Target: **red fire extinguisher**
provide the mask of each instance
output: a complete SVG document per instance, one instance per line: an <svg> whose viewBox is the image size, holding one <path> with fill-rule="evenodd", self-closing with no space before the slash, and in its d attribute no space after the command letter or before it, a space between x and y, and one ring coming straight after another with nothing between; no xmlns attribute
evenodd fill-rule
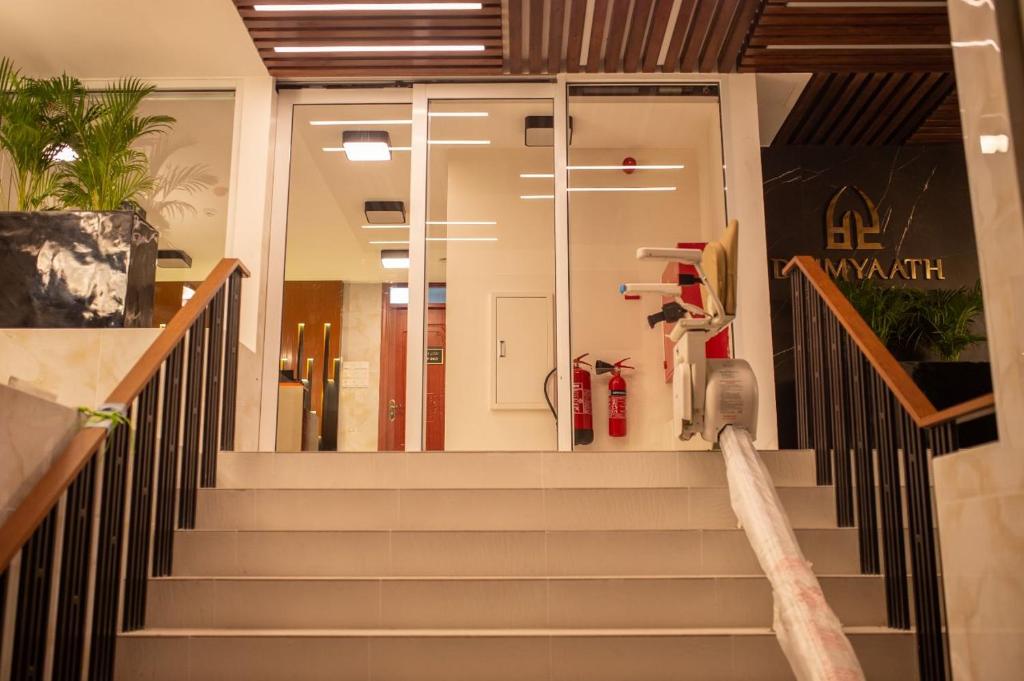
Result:
<svg viewBox="0 0 1024 681"><path fill-rule="evenodd" d="M597 373L603 373L610 372L612 375L609 381L608 426L608 433L610 437L625 437L627 433L627 413L626 409L627 389L626 382L622 375L622 369L635 369L635 367L626 365L627 357L610 365L603 362L598 362Z"/></svg>
<svg viewBox="0 0 1024 681"><path fill-rule="evenodd" d="M572 389L573 427L574 445L587 445L593 442L594 437L592 411L591 380L589 368L591 365L583 360L589 353L585 353L573 359Z"/></svg>

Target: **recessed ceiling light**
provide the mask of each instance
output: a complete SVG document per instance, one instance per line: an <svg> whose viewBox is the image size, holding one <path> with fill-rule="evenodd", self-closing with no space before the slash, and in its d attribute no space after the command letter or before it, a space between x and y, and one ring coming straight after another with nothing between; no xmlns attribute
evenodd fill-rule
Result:
<svg viewBox="0 0 1024 681"><path fill-rule="evenodd" d="M686 166L682 164L646 165L637 165L629 166L616 164L614 165L582 165L568 166L568 170L626 170L630 171L635 170L667 170L682 169Z"/></svg>
<svg viewBox="0 0 1024 681"><path fill-rule="evenodd" d="M159 249L157 252L157 266L161 268L184 269L192 268L192 259L188 253L183 250L177 249Z"/></svg>
<svg viewBox="0 0 1024 681"><path fill-rule="evenodd" d="M521 195L520 198L526 200L547 200L554 199L554 194L546 194L544 195Z"/></svg>
<svg viewBox="0 0 1024 681"><path fill-rule="evenodd" d="M399 2L363 3L353 2L302 4L255 4L253 10L267 12L328 12L351 11L457 11L478 10L482 9L482 2L431 2L421 3Z"/></svg>
<svg viewBox="0 0 1024 681"><path fill-rule="evenodd" d="M412 125L412 119L379 119L377 120L314 120L309 123L313 126L351 126L374 125Z"/></svg>
<svg viewBox="0 0 1024 681"><path fill-rule="evenodd" d="M491 140L469 139L462 140L454 139L452 140L428 140L428 144L435 145L487 145L491 144Z"/></svg>
<svg viewBox="0 0 1024 681"><path fill-rule="evenodd" d="M434 117L463 118L475 118L488 117L490 113L486 112L429 112L427 116Z"/></svg>
<svg viewBox="0 0 1024 681"><path fill-rule="evenodd" d="M650 187L580 187L568 188L568 192L663 192L676 191L677 187L673 186L654 186Z"/></svg>
<svg viewBox="0 0 1024 681"><path fill-rule="evenodd" d="M381 253L381 263L383 268L388 269L409 269L410 263L409 250L383 250Z"/></svg>
<svg viewBox="0 0 1024 681"><path fill-rule="evenodd" d="M310 46L274 46L275 53L368 53L449 52L459 53L466 52L483 52L486 46L477 44L464 44L442 45L436 44L414 45L367 45L332 45Z"/></svg>
<svg viewBox="0 0 1024 681"><path fill-rule="evenodd" d="M345 147L323 147L322 151L330 153L340 153L345 151ZM398 147L392 146L388 148L392 152L406 152L411 151L411 147Z"/></svg>
<svg viewBox="0 0 1024 681"><path fill-rule="evenodd" d="M342 145L349 161L391 161L390 136L386 131L344 131L342 141Z"/></svg>
<svg viewBox="0 0 1024 681"><path fill-rule="evenodd" d="M554 179L554 173L521 173L518 177L525 179Z"/></svg>
<svg viewBox="0 0 1024 681"><path fill-rule="evenodd" d="M406 222L404 202L391 200L392 201L364 201L364 214L368 223L378 225L400 225Z"/></svg>
<svg viewBox="0 0 1024 681"><path fill-rule="evenodd" d="M427 221L426 225L497 225L496 221Z"/></svg>

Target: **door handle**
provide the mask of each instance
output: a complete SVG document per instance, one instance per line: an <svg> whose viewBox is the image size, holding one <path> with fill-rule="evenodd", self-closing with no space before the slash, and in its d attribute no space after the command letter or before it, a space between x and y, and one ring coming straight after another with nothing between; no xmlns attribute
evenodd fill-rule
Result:
<svg viewBox="0 0 1024 681"><path fill-rule="evenodd" d="M395 399L391 399L388 404L388 411L387 413L389 422L394 422L396 419L398 406Z"/></svg>
<svg viewBox="0 0 1024 681"><path fill-rule="evenodd" d="M503 358L506 357L506 342L503 340L499 340L499 357Z"/></svg>

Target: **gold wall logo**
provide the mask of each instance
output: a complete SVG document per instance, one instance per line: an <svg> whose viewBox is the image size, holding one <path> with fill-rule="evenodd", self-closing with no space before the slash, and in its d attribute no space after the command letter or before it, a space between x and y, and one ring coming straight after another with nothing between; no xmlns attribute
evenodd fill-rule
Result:
<svg viewBox="0 0 1024 681"><path fill-rule="evenodd" d="M826 251L870 251L885 250L879 238L883 232L881 221L876 204L861 188L851 185L846 185L839 189L829 201L825 213ZM839 279L892 279L915 280L919 278L945 280L942 258L913 258L845 257L831 258L826 256L818 259L823 268L831 277ZM778 279L785 278L782 272L788 259L772 258L773 276Z"/></svg>

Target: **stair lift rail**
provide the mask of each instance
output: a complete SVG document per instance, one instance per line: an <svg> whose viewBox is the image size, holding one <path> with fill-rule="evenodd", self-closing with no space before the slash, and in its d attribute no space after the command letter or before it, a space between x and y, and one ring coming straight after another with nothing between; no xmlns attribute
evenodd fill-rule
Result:
<svg viewBox="0 0 1024 681"><path fill-rule="evenodd" d="M752 368L742 359L707 359L706 341L733 321L736 308L723 304L723 299L735 301L736 247L737 223L731 222L719 242L709 245L707 254L695 249L639 248L636 258L665 260L690 266L696 275L683 275L677 283L622 284L619 291L624 294L656 295L674 298L648 320L652 328L661 322L672 329L666 334L673 343L673 433L684 441L699 433L708 443L720 443L726 467L731 505L772 588L775 612L773 630L798 681L864 681L864 673L841 624L827 602L815 574L799 546L768 471L754 447L752 433L756 430L757 388ZM703 307L683 302L681 285L700 284ZM715 269L715 281L710 281L703 260Z"/></svg>
<svg viewBox="0 0 1024 681"><path fill-rule="evenodd" d="M958 450L958 425L994 413L994 399L991 393L942 410L936 409L812 256L796 256L784 269L790 280L793 309L794 356L798 447L815 450L818 485L834 485L839 525L858 528L861 570L865 574L884 574L889 627L916 630L919 673L921 681L945 681L949 669L944 631L944 620L931 493L930 458ZM911 565L908 573L904 535L904 508L906 512Z"/></svg>
<svg viewBox="0 0 1024 681"><path fill-rule="evenodd" d="M117 633L143 628L148 577L171 574L175 529L195 527L197 488L215 486L218 450L233 450L234 443L241 291L242 279L250 274L239 260L223 258L109 396L101 410L122 417L82 427L0 529L0 642L7 642L0 650L0 672L8 674L3 680L81 679L108 681L113 675Z"/></svg>

